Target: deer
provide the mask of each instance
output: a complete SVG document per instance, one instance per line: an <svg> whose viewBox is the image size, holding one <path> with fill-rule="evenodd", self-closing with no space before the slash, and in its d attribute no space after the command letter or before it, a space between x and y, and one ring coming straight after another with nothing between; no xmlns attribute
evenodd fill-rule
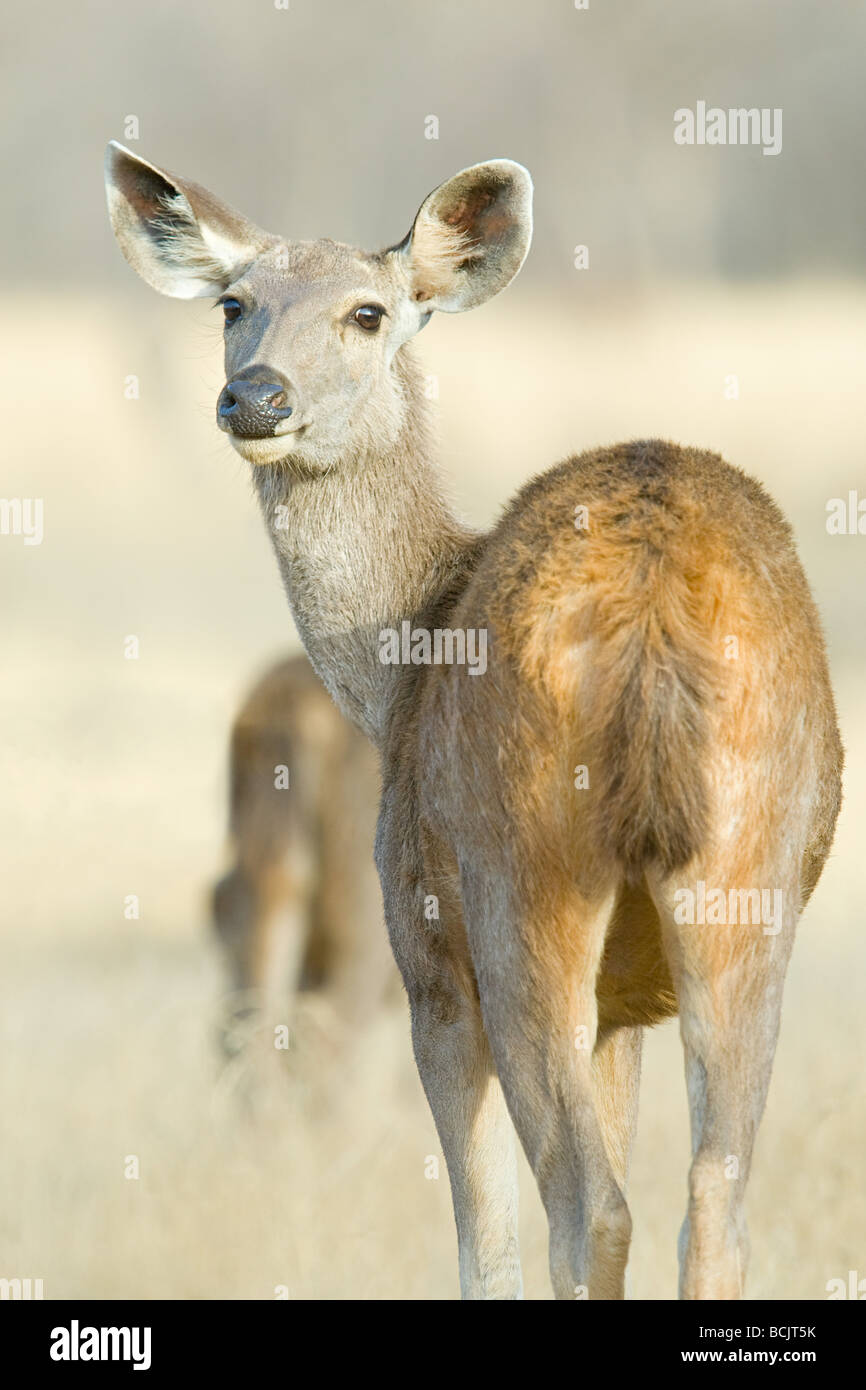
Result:
<svg viewBox="0 0 866 1390"><path fill-rule="evenodd" d="M231 990L220 1032L223 1055L229 1060L244 1057L245 1046L267 1012L281 1015L299 992L308 992L325 1005L325 1024L340 1045L368 1026L395 993L396 970L382 927L382 901L372 855L379 795L378 765L369 739L344 720L304 655L294 654L276 663L260 677L243 701L232 723L229 758L229 828L232 864L211 890L211 921L226 962Z"/></svg>
<svg viewBox="0 0 866 1390"><path fill-rule="evenodd" d="M383 780L375 849L390 942L408 998L414 1056L448 1166L464 1299L522 1298L517 1226L516 1133L534 1175L549 1225L549 1271L555 1299L622 1299L632 1224L627 1195L644 1030L678 1013L691 1124L687 1203L679 1240L680 1298L740 1298L749 1254L743 1201L779 1032L784 979L798 921L829 853L840 803L843 756L822 629L788 521L760 483L708 450L650 438L587 450L530 479L485 534L454 516L434 454L421 367L410 341L433 315L478 307L511 283L526 259L532 232L532 180L520 163L496 158L465 168L425 197L404 239L373 254L333 240L289 241L260 229L203 189L112 143L106 159L110 219L124 257L152 288L174 298L212 297L223 307L226 382L216 401L217 424L250 470L296 626L314 667L339 707L377 746ZM780 902L771 922L726 919L719 902ZM486 633L486 669L462 659L458 635ZM451 634L451 659L432 659L434 634Z"/></svg>

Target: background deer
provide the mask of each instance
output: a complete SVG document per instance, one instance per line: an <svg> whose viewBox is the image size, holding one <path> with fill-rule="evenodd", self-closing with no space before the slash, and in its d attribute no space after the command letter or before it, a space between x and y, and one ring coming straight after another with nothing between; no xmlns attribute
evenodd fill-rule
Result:
<svg viewBox="0 0 866 1390"><path fill-rule="evenodd" d="M368 741L342 718L305 657L298 655L279 662L257 682L235 717L230 740L229 817L233 865L213 888L213 924L227 959L232 987L222 1033L226 1055L236 1055L259 1022L263 1006L285 1018L285 1003L299 990L312 991L329 1007L328 1023L344 1034L368 1023L394 988L396 973L382 925L381 895L372 858L379 784L375 755ZM276 786L277 769L288 769L288 785Z"/></svg>
<svg viewBox="0 0 866 1390"><path fill-rule="evenodd" d="M488 536L467 531L448 509L431 455L419 368L407 343L436 309L452 312L477 306L509 284L525 259L531 235L531 181L523 167L500 159L466 169L428 195L404 241L375 255L328 241L287 244L251 225L200 188L111 145L107 187L113 227L127 260L156 289L174 296L218 295L224 307L227 384L217 400L218 424L250 464L297 626L315 667L341 707L381 750L383 792L376 847L391 943L409 995L415 1055L450 1170L464 1297L519 1297L513 1121L549 1215L551 1276L557 1297L621 1298L632 1222L624 1194L636 1109L642 1028L680 1011L694 1149L681 1245L681 1294L688 1298L738 1297L748 1255L742 1202L756 1133L766 1097L794 928L830 848L840 798L841 749L820 626L786 521L760 485L712 454L644 440L574 456L526 485ZM425 663L421 639L409 665L382 663L382 636L407 619L416 630L486 630L488 670ZM682 897L702 884L719 894L780 891L783 908L773 924L682 920Z"/></svg>

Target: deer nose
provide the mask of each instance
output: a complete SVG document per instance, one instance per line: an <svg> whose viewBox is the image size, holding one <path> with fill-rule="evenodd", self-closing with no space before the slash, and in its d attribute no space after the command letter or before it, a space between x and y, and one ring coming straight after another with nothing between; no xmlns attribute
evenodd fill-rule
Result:
<svg viewBox="0 0 866 1390"><path fill-rule="evenodd" d="M292 414L293 407L288 403L290 391L288 383L271 370L266 372L252 371L229 381L223 388L217 400L217 422L220 428L242 438L268 438L275 434L277 425Z"/></svg>

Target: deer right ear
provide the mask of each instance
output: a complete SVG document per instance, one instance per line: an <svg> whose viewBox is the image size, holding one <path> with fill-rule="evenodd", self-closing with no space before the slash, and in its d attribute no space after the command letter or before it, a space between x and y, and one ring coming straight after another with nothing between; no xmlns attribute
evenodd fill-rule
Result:
<svg viewBox="0 0 866 1390"><path fill-rule="evenodd" d="M112 140L106 151L105 178L110 221L120 247L129 264L156 290L172 297L187 298L218 295L239 277L254 259L277 240L251 223L200 186L162 171Z"/></svg>
<svg viewBox="0 0 866 1390"><path fill-rule="evenodd" d="M459 311L478 306L507 286L518 272L528 252L532 233L532 182L527 169L511 160L493 160L467 168L435 189L422 204L408 238L396 251L405 258L410 278L412 298L425 310Z"/></svg>

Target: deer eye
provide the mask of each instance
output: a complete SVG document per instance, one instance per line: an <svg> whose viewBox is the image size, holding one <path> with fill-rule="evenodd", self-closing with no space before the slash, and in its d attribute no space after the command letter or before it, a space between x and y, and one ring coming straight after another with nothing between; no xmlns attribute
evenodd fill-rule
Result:
<svg viewBox="0 0 866 1390"><path fill-rule="evenodd" d="M352 315L353 321L368 332L374 331L379 328L384 312L380 306L374 305L364 305L356 309Z"/></svg>
<svg viewBox="0 0 866 1390"><path fill-rule="evenodd" d="M229 323L233 322L241 316L242 309L240 304L235 298L229 298L221 301L224 313L225 321Z"/></svg>

